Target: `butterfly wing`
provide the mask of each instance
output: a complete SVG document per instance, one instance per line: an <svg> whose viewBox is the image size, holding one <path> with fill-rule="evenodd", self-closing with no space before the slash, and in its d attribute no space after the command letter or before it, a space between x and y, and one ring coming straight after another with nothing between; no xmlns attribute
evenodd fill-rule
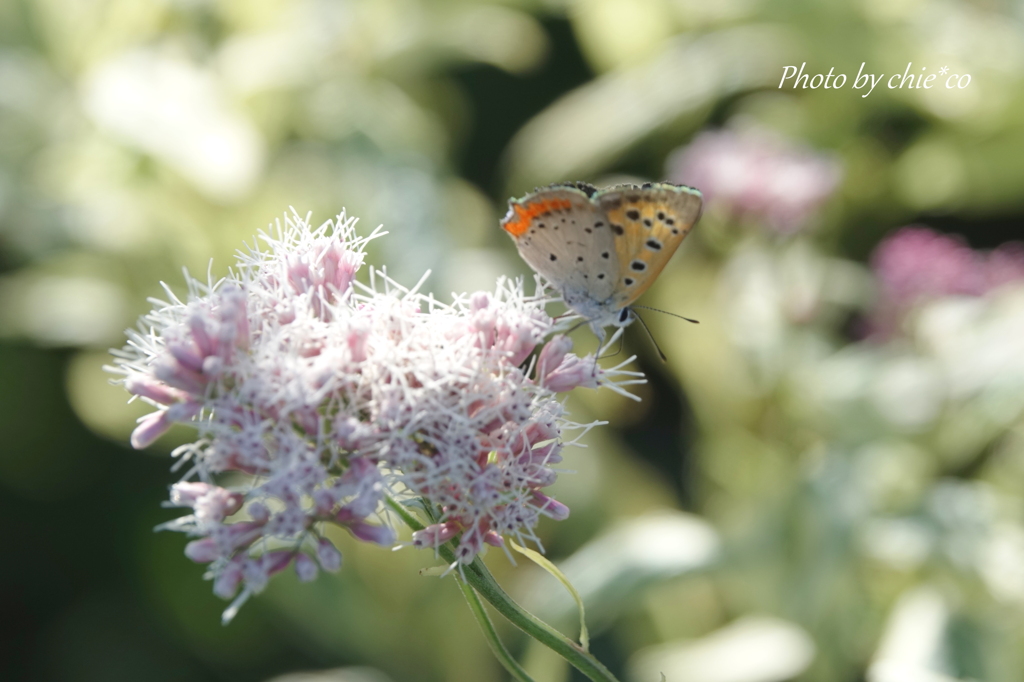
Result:
<svg viewBox="0 0 1024 682"><path fill-rule="evenodd" d="M522 257L533 269L559 288L566 303L584 317L591 318L600 313L598 302L607 301L614 293L616 276L620 269L615 242L609 223L603 212L590 200L589 186L554 186L537 191L510 203L509 212L502 221L502 226L513 238Z"/></svg>
<svg viewBox="0 0 1024 682"><path fill-rule="evenodd" d="M699 218L702 208L702 196L697 189L664 183L656 183L638 188L630 185L614 187L594 195L593 199L606 217L612 233L618 266L612 303L616 309L630 305L646 290L660 273Z"/></svg>

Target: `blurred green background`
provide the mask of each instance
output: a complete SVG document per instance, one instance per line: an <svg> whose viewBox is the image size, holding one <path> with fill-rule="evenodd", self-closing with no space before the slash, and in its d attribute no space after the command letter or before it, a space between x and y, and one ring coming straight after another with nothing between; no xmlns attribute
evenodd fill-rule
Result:
<svg viewBox="0 0 1024 682"><path fill-rule="evenodd" d="M171 480L169 451L189 435L178 431L143 453L126 447L139 410L100 368L164 280L181 291L182 271L223 273L242 244L291 206L321 222L346 207L368 229L382 222L392 235L375 242L370 261L411 285L429 267L434 294L493 287L496 276L529 272L497 225L508 198L549 182L691 181L710 196L704 219L641 303L700 319L699 327L657 313L644 315L670 361L663 365L637 325L625 337L650 381L637 405L601 390L571 397L577 420L608 419L567 460L554 494L573 509L569 520L541 526L544 543L587 599L596 654L624 680L686 682L879 682L1020 681L1024 676L1024 262L1012 247L983 252L1024 236L1024 19L1019 3L945 0L724 0L573 0L482 2L402 0L5 0L0 7L0 508L5 523L0 678L7 680L497 681L504 680L452 582L418 575L431 555L345 543L343 571L305 586L282 574L226 628L202 569L182 556L183 537L151 530L177 514L161 507ZM486 561L516 598L573 633L572 606L553 579L492 551ZM867 73L970 73L965 89L851 89L862 62ZM894 246L886 269L870 256L884 236L913 223L964 236L963 244L932 237L933 250ZM581 679L506 627L502 635L540 682ZM803 63L808 73L846 73L844 90L778 88L784 66ZM990 284L954 287L962 275Z"/></svg>

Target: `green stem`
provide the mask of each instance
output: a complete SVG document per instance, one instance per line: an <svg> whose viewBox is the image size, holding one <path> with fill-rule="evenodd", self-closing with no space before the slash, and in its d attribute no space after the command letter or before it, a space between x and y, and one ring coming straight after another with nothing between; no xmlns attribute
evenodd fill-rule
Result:
<svg viewBox="0 0 1024 682"><path fill-rule="evenodd" d="M554 651L594 682L619 682L596 658L570 639L520 606L499 586L481 560L477 558L471 564L460 567L463 579L501 614L531 637ZM386 501L389 507L399 515L412 530L422 530L425 526L403 506L389 497ZM451 547L446 544L438 548L438 552L444 561L450 564L455 563L455 554Z"/></svg>
<svg viewBox="0 0 1024 682"><path fill-rule="evenodd" d="M513 679L519 682L534 682L533 678L525 671L503 645L483 605L474 589L464 580L456 574L456 578L462 591L488 642L493 652L505 669L511 674Z"/></svg>

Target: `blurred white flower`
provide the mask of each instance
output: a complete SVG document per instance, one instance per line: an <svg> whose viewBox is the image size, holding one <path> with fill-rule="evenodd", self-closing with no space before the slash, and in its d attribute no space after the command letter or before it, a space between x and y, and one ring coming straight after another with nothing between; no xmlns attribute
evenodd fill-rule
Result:
<svg viewBox="0 0 1024 682"><path fill-rule="evenodd" d="M998 599L1019 605L1024 603L1024 529L1015 523L1000 522L993 527L978 558L978 570L992 594Z"/></svg>
<svg viewBox="0 0 1024 682"><path fill-rule="evenodd" d="M652 585L694 572L706 570L721 558L721 538L712 526L697 516L676 511L660 510L621 523L588 543L558 566L587 605L587 620L591 627L600 627L611 622L615 616L634 604L639 595ZM525 600L541 617L556 622L565 622L576 614L577 604L564 592L552 593L538 580Z"/></svg>
<svg viewBox="0 0 1024 682"><path fill-rule="evenodd" d="M654 681L660 677L691 682L782 682L796 677L808 668L816 653L815 643L809 634L794 623L766 616L746 616L702 638L660 645L641 650L630 663L630 679L639 682Z"/></svg>
<svg viewBox="0 0 1024 682"><path fill-rule="evenodd" d="M245 195L259 178L264 163L265 143L258 130L241 114L233 109L212 73L178 58L151 50L138 50L115 57L96 68L84 83L82 94L85 110L96 124L116 137L161 160L190 180L199 191L216 200L229 201Z"/></svg>
<svg viewBox="0 0 1024 682"><path fill-rule="evenodd" d="M984 409L996 422L1007 423L1016 418L1024 408L1024 280L1017 286L1009 286L982 298L950 297L936 300L922 307L912 329L923 350L937 360L941 366L951 395L957 399L980 398Z"/></svg>
<svg viewBox="0 0 1024 682"><path fill-rule="evenodd" d="M918 520L894 518L879 518L867 520L860 529L860 541L866 553L900 570L909 571L918 569L930 556L935 544L934 534L927 525Z"/></svg>
<svg viewBox="0 0 1024 682"><path fill-rule="evenodd" d="M99 277L75 275L53 275L29 272L21 272L0 279L0 337L25 336L45 346L71 346L94 345L104 348L119 334L128 306L122 291L116 284Z"/></svg>
<svg viewBox="0 0 1024 682"><path fill-rule="evenodd" d="M955 678L948 674L945 663L946 653L945 638L951 611L942 595L933 587L920 586L909 590L900 597L890 615L882 640L866 675L868 682L956 682Z"/></svg>

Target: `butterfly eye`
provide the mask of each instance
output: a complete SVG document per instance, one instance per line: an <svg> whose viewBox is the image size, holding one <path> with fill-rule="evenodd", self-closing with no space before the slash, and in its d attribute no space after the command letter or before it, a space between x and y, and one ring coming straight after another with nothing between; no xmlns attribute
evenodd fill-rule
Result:
<svg viewBox="0 0 1024 682"><path fill-rule="evenodd" d="M629 320L631 312L629 308L623 308L619 314L618 323L623 324Z"/></svg>

